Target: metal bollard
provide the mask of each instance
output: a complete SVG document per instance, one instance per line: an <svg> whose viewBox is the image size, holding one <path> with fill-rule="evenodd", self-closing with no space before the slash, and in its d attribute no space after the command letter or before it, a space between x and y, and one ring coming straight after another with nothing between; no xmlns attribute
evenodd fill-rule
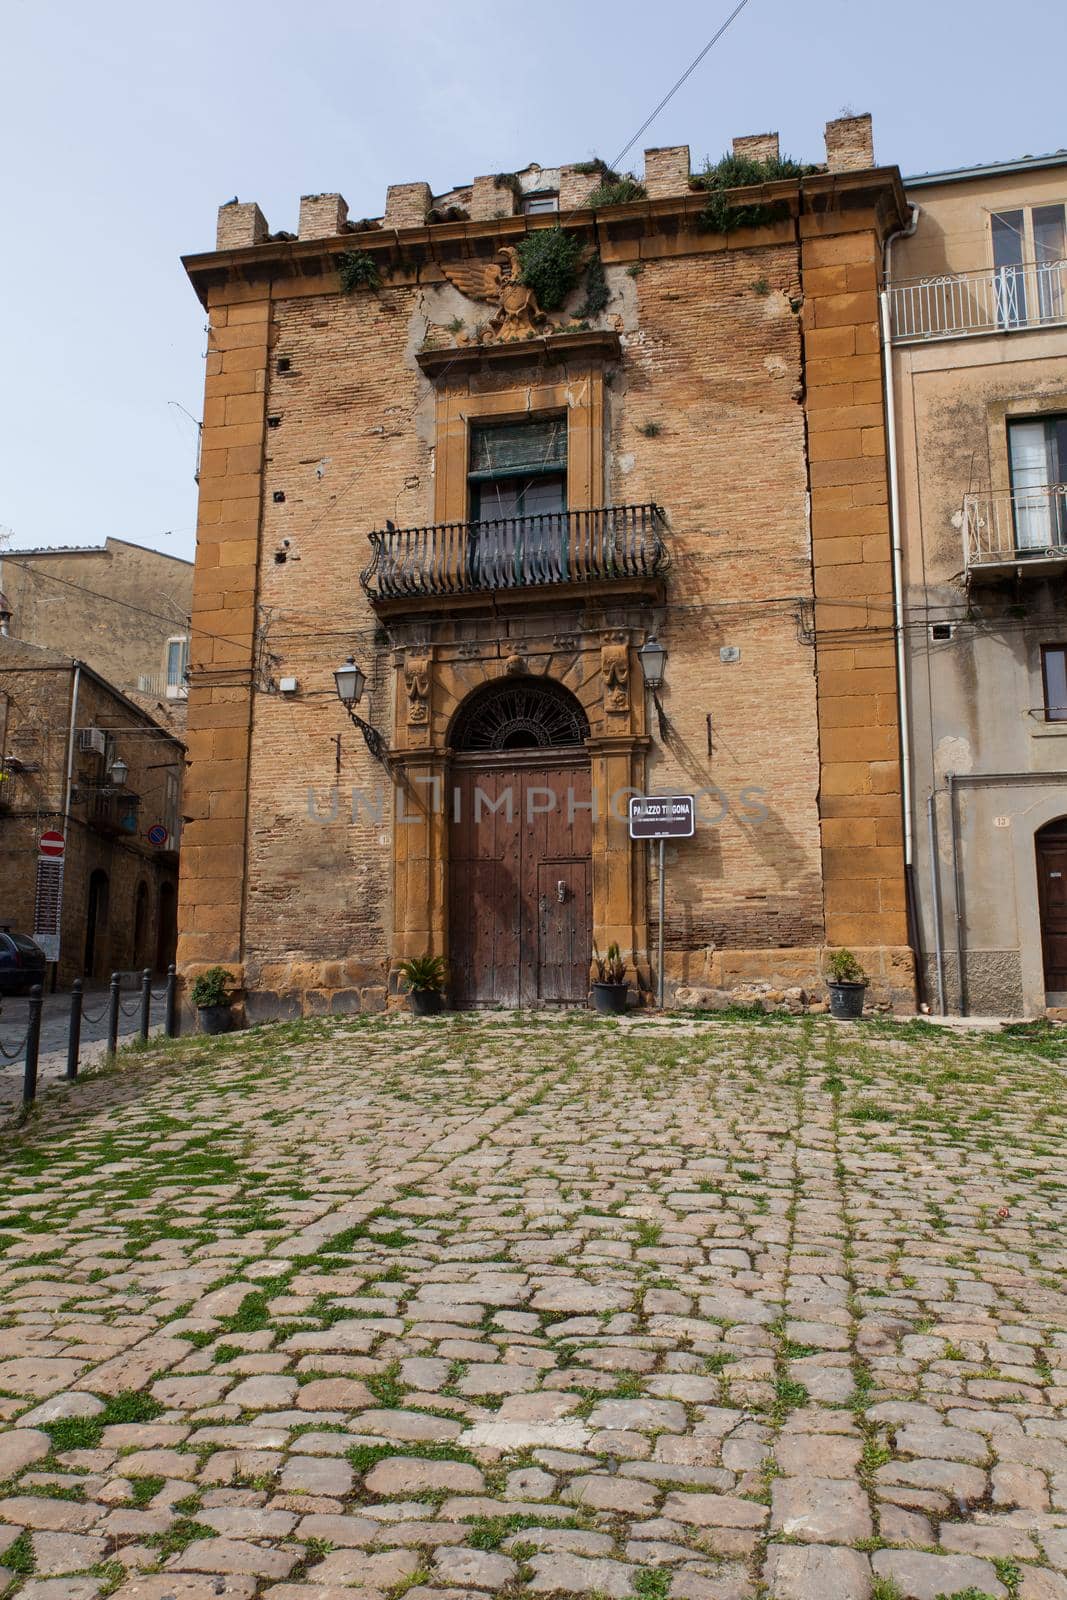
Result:
<svg viewBox="0 0 1067 1600"><path fill-rule="evenodd" d="M151 969L146 968L142 970L141 993L140 1036L142 1040L148 1040L150 1029L151 997Z"/></svg>
<svg viewBox="0 0 1067 1600"><path fill-rule="evenodd" d="M23 1091L22 1102L24 1107L31 1105L36 1097L41 1025L43 1004L43 994L41 985L34 985L29 991L27 1036L26 1040Z"/></svg>
<svg viewBox="0 0 1067 1600"><path fill-rule="evenodd" d="M108 1057L113 1059L117 1050L121 985L121 980L119 972L113 972L110 979L107 1052Z"/></svg>
<svg viewBox="0 0 1067 1600"><path fill-rule="evenodd" d="M167 1037L174 1038L179 1035L179 1023L177 1007L177 990L176 963L171 963L168 968L166 989L165 1012L165 1032Z"/></svg>
<svg viewBox="0 0 1067 1600"><path fill-rule="evenodd" d="M72 986L70 1009L66 1071L65 1076L70 1082L77 1078L79 1064L83 982L80 978L75 980Z"/></svg>

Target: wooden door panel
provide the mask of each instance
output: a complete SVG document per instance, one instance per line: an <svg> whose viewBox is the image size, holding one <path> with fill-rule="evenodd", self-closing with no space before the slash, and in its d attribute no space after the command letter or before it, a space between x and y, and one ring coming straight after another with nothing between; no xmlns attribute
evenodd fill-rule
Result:
<svg viewBox="0 0 1067 1600"><path fill-rule="evenodd" d="M582 1003L588 994L589 940L587 909L588 862L584 861L561 860L542 862L539 867L539 936L538 941L539 999L546 1003Z"/></svg>
<svg viewBox="0 0 1067 1600"><path fill-rule="evenodd" d="M1067 991L1067 842L1062 838L1043 839L1039 836L1037 842L1037 865L1046 989L1052 991Z"/></svg>
<svg viewBox="0 0 1067 1600"><path fill-rule="evenodd" d="M450 808L450 959L455 1003L459 1006L582 1003L587 998L591 940L591 817L589 768L563 763L542 767L458 769L453 781L454 801ZM510 789L512 800L510 817L503 799ZM562 902L556 893L559 882L566 885Z"/></svg>

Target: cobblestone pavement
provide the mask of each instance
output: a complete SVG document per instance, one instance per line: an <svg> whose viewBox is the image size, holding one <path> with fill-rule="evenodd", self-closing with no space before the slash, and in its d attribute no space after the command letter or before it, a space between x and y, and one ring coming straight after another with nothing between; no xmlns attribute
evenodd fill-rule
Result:
<svg viewBox="0 0 1067 1600"><path fill-rule="evenodd" d="M70 991L44 995L39 1063L40 1084L64 1076L70 1021ZM101 1063L106 1053L109 994L106 989L85 994L79 1059L82 1069ZM14 1049L23 1039L27 1029L28 1002L25 997L4 996L0 1013L0 1040L7 1049ZM0 1056L0 1119L21 1103L24 1066L22 1049L14 1062ZM119 1038L126 1041L140 1031L140 999L137 993L123 992L121 999ZM164 978L154 980L153 999L150 1010L151 1032L158 1032L162 1027L165 1014Z"/></svg>
<svg viewBox="0 0 1067 1600"><path fill-rule="evenodd" d="M578 1016L561 1019L326 1020L162 1046L118 1072L48 1095L24 1132L6 1134L0 1193L0 1568L20 1600L251 1600L483 1600L489 1595L709 1600L936 1600L1067 1600L1067 1161L1060 1031L974 1039L878 1022L848 1029L820 1019L605 1022Z"/></svg>

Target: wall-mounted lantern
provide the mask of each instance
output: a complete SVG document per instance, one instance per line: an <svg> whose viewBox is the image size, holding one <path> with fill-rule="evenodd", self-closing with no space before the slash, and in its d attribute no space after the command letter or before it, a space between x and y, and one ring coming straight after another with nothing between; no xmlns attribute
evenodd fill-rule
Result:
<svg viewBox="0 0 1067 1600"><path fill-rule="evenodd" d="M387 766L385 741L379 732L356 714L354 707L361 700L366 681L366 675L350 656L342 666L334 670L336 692L351 721L361 732L367 747L372 756L382 764Z"/></svg>
<svg viewBox="0 0 1067 1600"><path fill-rule="evenodd" d="M669 723L659 697L659 691L663 683L667 653L667 649L651 634L637 652L646 688L650 692L656 712L660 738L665 740L669 730Z"/></svg>

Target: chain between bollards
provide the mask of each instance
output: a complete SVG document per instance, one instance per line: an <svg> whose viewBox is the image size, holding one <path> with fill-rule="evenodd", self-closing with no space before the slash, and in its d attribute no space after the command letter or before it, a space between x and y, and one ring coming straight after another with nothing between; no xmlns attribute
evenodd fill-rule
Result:
<svg viewBox="0 0 1067 1600"><path fill-rule="evenodd" d="M78 1075L83 996L83 980L79 978L73 981L71 993L67 1057L65 1077L71 1081L75 1080Z"/></svg>
<svg viewBox="0 0 1067 1600"><path fill-rule="evenodd" d="M177 1007L177 987L176 964L172 963L168 966L165 1005L165 1019L164 1026L166 1036L170 1038L179 1037L179 1021Z"/></svg>
<svg viewBox="0 0 1067 1600"><path fill-rule="evenodd" d="M140 1034L141 1040L147 1040L150 1032L151 1004L152 997L151 990L151 969L146 967L142 971L141 988Z"/></svg>
<svg viewBox="0 0 1067 1600"><path fill-rule="evenodd" d="M107 1048L108 1058L113 1059L117 1051L121 985L121 975L117 972L113 972L110 979Z"/></svg>
<svg viewBox="0 0 1067 1600"><path fill-rule="evenodd" d="M31 1105L36 1098L43 997L42 986L34 985L29 991L27 1036L26 1041L22 1102L24 1107Z"/></svg>

